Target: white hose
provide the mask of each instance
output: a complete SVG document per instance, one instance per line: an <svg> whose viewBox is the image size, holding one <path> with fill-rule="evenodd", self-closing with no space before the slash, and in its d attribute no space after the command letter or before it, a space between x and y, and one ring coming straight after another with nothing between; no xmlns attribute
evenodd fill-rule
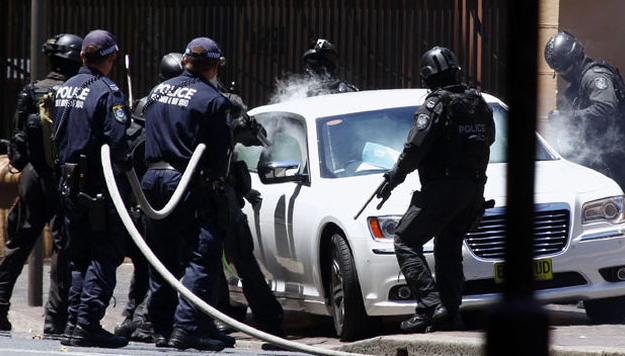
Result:
<svg viewBox="0 0 625 356"><path fill-rule="evenodd" d="M220 312L208 304L188 289L177 279L173 276L154 254L144 240L139 232L136 228L125 206L116 184L110 157L110 147L105 143L101 148L101 159L105 179L108 190L115 207L123 223L127 229L132 239L148 261L157 271L172 287L211 317L218 319L238 330L254 337L290 350L300 351L315 355L328 356L366 356L362 354L357 354L334 350L320 348L287 340L265 332L258 330L236 320Z"/></svg>
<svg viewBox="0 0 625 356"><path fill-rule="evenodd" d="M178 204L180 200L183 196L192 177L196 167L202 156L206 148L205 144L199 143L191 157L189 163L182 176L180 182L169 201L161 210L154 210L147 200L142 190L134 168L127 172L126 175L129 181L132 191L138 202L141 210L149 217L156 220L164 219L166 217L171 213Z"/></svg>

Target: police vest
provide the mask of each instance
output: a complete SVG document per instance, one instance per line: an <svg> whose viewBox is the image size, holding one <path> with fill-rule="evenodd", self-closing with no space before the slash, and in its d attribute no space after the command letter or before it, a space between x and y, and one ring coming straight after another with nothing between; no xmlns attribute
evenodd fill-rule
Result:
<svg viewBox="0 0 625 356"><path fill-rule="evenodd" d="M434 142L428 155L424 158L418 173L425 179L443 177L454 177L484 179L490 153L490 146L494 141L494 133L495 129L491 107L485 102L480 93L463 85L455 85L432 92L428 97L436 96L443 102L443 110L437 124L443 126L442 131Z"/></svg>

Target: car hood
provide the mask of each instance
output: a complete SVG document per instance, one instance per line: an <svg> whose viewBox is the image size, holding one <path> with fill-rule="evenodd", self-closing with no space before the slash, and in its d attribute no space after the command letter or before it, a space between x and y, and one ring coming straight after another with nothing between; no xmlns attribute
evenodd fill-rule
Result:
<svg viewBox="0 0 625 356"><path fill-rule="evenodd" d="M575 164L564 159L536 162L535 199L536 203L555 202L574 202L576 196L610 196L622 194L621 189L613 180L594 170ZM355 215L369 197L383 180L382 174L370 175L332 179L332 196L340 197L345 209ZM399 215L404 213L408 206L413 191L419 189L420 185L417 172L407 175L405 182L396 188L390 198L380 210L376 210L376 205L381 201L375 197L363 212L360 218L373 215ZM484 194L486 199L495 199L497 206L506 206L506 175L507 163L495 163L489 165L487 172L488 179Z"/></svg>

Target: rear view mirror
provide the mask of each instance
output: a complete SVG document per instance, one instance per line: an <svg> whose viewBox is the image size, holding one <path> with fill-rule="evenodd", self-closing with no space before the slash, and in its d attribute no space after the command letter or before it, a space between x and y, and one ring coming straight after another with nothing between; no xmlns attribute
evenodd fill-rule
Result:
<svg viewBox="0 0 625 356"><path fill-rule="evenodd" d="M299 173L300 163L293 160L285 160L281 161L273 161L261 164L257 167L260 180L264 184L270 184L295 181L293 182L305 181L307 176Z"/></svg>

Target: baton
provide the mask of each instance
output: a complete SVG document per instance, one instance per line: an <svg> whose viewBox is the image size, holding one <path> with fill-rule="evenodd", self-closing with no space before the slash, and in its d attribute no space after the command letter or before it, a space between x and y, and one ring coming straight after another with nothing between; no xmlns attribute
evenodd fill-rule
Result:
<svg viewBox="0 0 625 356"><path fill-rule="evenodd" d="M129 55L125 53L125 65L126 73L128 88L128 93L129 107L132 111L133 107L133 103L132 86L130 70L130 62Z"/></svg>

